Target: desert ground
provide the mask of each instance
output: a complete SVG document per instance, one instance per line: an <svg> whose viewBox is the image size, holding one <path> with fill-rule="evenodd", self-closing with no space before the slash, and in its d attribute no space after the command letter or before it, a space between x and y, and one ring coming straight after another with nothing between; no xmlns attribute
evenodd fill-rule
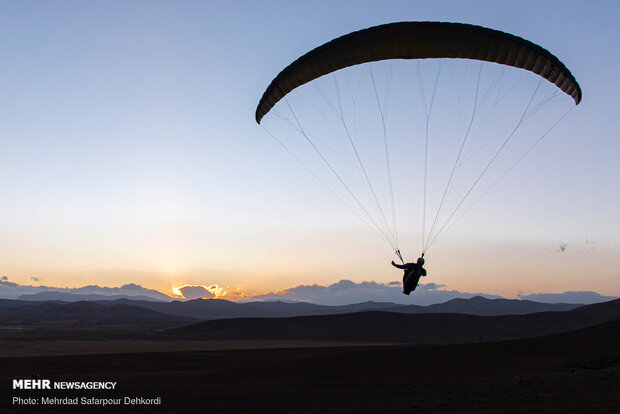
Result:
<svg viewBox="0 0 620 414"><path fill-rule="evenodd" d="M395 344L270 340L196 341L144 338L147 327L92 327L53 329L14 326L11 334L6 326L1 335L0 376L1 412L95 412L318 413L358 413L362 412L403 413L417 412L441 413L620 412L620 320L561 334L523 339L475 343L424 346ZM114 398L134 397L161 398L158 405L125 405L104 407L91 405L13 405L14 396L39 399L44 396ZM118 384L115 390L12 390L11 383L14 378L45 378L54 381L114 381Z"/></svg>

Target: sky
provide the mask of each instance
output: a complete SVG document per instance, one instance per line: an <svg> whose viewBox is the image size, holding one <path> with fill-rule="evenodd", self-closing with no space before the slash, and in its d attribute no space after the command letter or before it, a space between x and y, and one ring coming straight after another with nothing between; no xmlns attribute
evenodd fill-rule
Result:
<svg viewBox="0 0 620 414"><path fill-rule="evenodd" d="M521 36L548 49L568 66L582 87L583 99L521 163L427 252L428 281L452 290L506 296L586 290L619 297L620 250L619 131L616 121L620 32L616 28L620 7L617 2L536 1L329 1L218 1L0 2L0 223L0 274L15 283L67 287L90 285L115 286L131 283L173 294L173 287L188 285L218 286L225 290L257 295L304 285L331 285L341 280L386 284L400 279L401 272L389 266L395 252L254 122L254 110L264 90L279 71L304 53L342 34L380 24L406 20L452 21L486 26ZM401 190L399 198L418 206L398 210L403 254L411 261L420 253L419 182ZM408 151L422 151L416 143Z"/></svg>

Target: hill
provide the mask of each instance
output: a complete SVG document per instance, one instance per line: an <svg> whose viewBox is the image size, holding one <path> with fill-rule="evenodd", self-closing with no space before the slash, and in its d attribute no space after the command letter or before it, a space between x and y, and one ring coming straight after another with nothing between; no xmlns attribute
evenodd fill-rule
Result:
<svg viewBox="0 0 620 414"><path fill-rule="evenodd" d="M620 319L571 332L541 337L484 343L419 346L406 345L388 346L353 346L194 351L122 353L17 357L0 358L0 381L9 384L13 378L29 378L34 375L61 381L100 381L108 378L119 383L119 389L104 393L106 398L122 398L126 395L161 396L163 406L135 408L130 412L204 412L207 406L209 413L358 413L362 412L393 413L525 413L620 412L620 384L619 367ZM11 405L14 389L0 386L0 411L32 413L32 407ZM59 390L52 395L59 397L91 396L92 391ZM88 411L82 406L64 406L54 412L82 413ZM41 390L22 390L24 397L40 398ZM584 312L594 314L610 310L600 308Z"/></svg>
<svg viewBox="0 0 620 414"><path fill-rule="evenodd" d="M560 312L546 312L523 315L497 316L481 316L449 313L443 314L408 314L379 311L371 311L345 314L280 318L245 318L212 320L169 330L165 335L172 338L195 339L261 339L384 342L424 344L439 344L479 342L549 335L583 328L615 320L620 318L620 299L604 303L584 306L570 311Z"/></svg>
<svg viewBox="0 0 620 414"><path fill-rule="evenodd" d="M414 305L395 306L384 309L392 312L409 313L457 313L484 316L515 315L553 311L565 311L574 309L582 305L579 304L567 303L541 303L528 300L500 299L490 299L480 296L476 296L468 299L456 298L440 304L435 304L422 307Z"/></svg>
<svg viewBox="0 0 620 414"><path fill-rule="evenodd" d="M64 303L60 302L24 302L18 306L5 306L0 315L0 324L16 325L21 324L71 324L94 325L180 325L195 322L196 319L165 314L141 307L122 304L105 304L89 301Z"/></svg>

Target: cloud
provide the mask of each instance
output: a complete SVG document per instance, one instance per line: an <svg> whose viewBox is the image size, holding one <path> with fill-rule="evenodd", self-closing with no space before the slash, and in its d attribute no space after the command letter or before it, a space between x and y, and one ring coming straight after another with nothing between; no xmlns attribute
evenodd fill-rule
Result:
<svg viewBox="0 0 620 414"><path fill-rule="evenodd" d="M371 282L356 283L349 280L342 280L336 283L325 286L316 284L312 285L302 285L278 291L255 296L248 299L249 301L258 300L277 300L293 302L308 302L326 305L344 305L369 301L380 302L390 302L402 304L414 304L423 306L438 303L442 303L455 298L470 298L476 296L481 296L492 299L503 298L498 295L450 290L443 284L432 283L420 284L415 291L408 296L402 294L402 283L397 281L385 283ZM548 293L525 294L521 292L516 296L520 299L548 303L564 303L587 304L602 302L616 299L616 297L604 296L594 292L581 292L577 291L558 294Z"/></svg>
<svg viewBox="0 0 620 414"><path fill-rule="evenodd" d="M184 298L189 300L194 299L201 299L199 298L210 299L216 296L211 292L204 286L185 285L177 289L179 290Z"/></svg>
<svg viewBox="0 0 620 414"><path fill-rule="evenodd" d="M242 286L237 285L235 286L229 286L225 287L223 293L220 297L221 298L234 301L237 300L241 300L247 298L248 296L244 291Z"/></svg>
<svg viewBox="0 0 620 414"><path fill-rule="evenodd" d="M249 300L278 300L295 302L299 301L327 305L343 305L368 301L381 302L390 302L404 304L426 305L443 302L456 298L467 298L480 295L489 298L501 298L501 296L478 293L473 293L445 290L445 285L432 283L420 284L414 293L408 296L402 294L402 283L397 281L382 283L372 281L356 283L349 280L342 280L336 283L326 286L316 284L312 285L302 285L275 292L259 295L249 298Z"/></svg>
<svg viewBox="0 0 620 414"><path fill-rule="evenodd" d="M233 287L229 286L224 287L214 284L209 286L205 285L191 285L186 285L174 287L172 289L174 294L183 299L214 298L232 300L238 300L246 298L247 296L243 291L242 287L238 285Z"/></svg>
<svg viewBox="0 0 620 414"><path fill-rule="evenodd" d="M422 286L424 286L429 290L437 290L447 286L444 284L429 283Z"/></svg>
<svg viewBox="0 0 620 414"><path fill-rule="evenodd" d="M573 291L571 292L566 292L557 294L555 293L544 293L524 294L520 293L516 296L520 299L544 303L566 303L587 304L598 303L616 299L619 299L616 297L604 296L595 292L587 291Z"/></svg>

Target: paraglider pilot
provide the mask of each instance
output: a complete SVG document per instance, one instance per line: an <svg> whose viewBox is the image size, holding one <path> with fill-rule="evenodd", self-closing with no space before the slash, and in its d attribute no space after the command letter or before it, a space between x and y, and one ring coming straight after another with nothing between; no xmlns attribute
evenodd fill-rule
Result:
<svg viewBox="0 0 620 414"><path fill-rule="evenodd" d="M393 261L390 263L394 266L400 269L404 269L403 282L403 293L408 295L415 290L421 277L425 277L427 273L423 266L425 262L424 257L424 253L422 253L421 257L418 258L416 263L406 263L402 265L397 264Z"/></svg>

